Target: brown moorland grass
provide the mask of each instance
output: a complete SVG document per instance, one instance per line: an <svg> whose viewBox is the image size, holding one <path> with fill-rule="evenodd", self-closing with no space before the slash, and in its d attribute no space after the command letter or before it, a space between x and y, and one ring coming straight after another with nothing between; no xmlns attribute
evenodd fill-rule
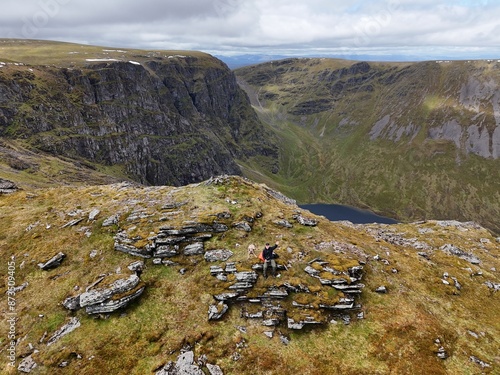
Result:
<svg viewBox="0 0 500 375"><path fill-rule="evenodd" d="M419 224L377 225L354 225L330 222L320 216L318 226L313 228L300 227L292 218L298 212L313 217L308 212L270 197L263 186L232 176L220 184L195 184L180 188L166 187L145 187L123 184L28 190L0 197L0 254L3 265L15 255L17 285L27 282L28 286L16 294L18 362L32 351L29 344L38 350L33 356L38 365L35 374L93 374L97 373L138 374L150 373L170 360L175 360L181 349L189 344L197 356L206 355L210 363L216 363L228 374L273 374L292 373L315 374L459 374L499 373L500 324L496 316L500 306L497 292L485 285L486 280L499 284L499 244L487 230L466 226L445 226L432 221ZM188 222L213 220L215 213L231 211L233 221L260 212L264 215L255 221L251 233L232 229L206 242L207 249L228 248L234 252L232 259L240 269L249 270L255 259L247 260L246 245L254 242L260 250L264 242L279 240L280 262L290 265L279 279L257 280L256 293L277 282L307 285L315 294L308 296L297 294L293 299L314 304L338 299L342 293L324 290L316 279L302 272L307 262L319 256L341 270L364 261L364 288L359 300L364 319L353 318L348 326L339 318L323 327L291 332L283 326L272 329L241 317L241 308L234 304L221 322L207 322L207 310L213 294L223 291L226 284L216 282L209 272L209 265L201 258L174 258L182 264L177 267L154 266L148 259L140 280L146 285L144 294L121 312L99 317L87 316L83 310L71 313L60 304L65 298L84 289L104 274L109 274L103 284L129 274L127 267L135 258L113 250L114 236L118 231L125 231L145 242L163 226L179 227ZM429 246L429 259L422 258L414 247L379 240L371 233L383 230L401 238L424 242ZM72 316L80 318L81 326L52 345L46 346L47 339ZM448 243L477 256L482 262L474 265L438 249ZM60 251L68 256L57 269L41 271L37 264ZM104 218L120 213L119 224L102 228ZM272 222L282 217L294 223L292 229L281 228ZM2 277L0 304L5 311L7 280ZM7 325L0 326L0 347L6 348ZM96 221L88 223L87 216L94 207L101 210ZM64 224L77 217L85 219L75 226L62 228ZM176 210L163 209L165 203L185 203ZM483 368L469 359L473 355L491 366ZM449 357L444 360L436 356L441 345ZM388 288L387 295L374 292L381 284ZM146 212L148 217L132 219L134 212ZM280 332L291 340L287 346L280 341ZM12 373L2 357L2 372ZM450 277L455 277L462 285L458 291ZM274 334L271 339L263 334L270 329ZM178 267L185 267L187 272L181 276ZM237 330L241 326L247 327L247 334ZM68 362L68 367L58 367L63 360Z"/></svg>

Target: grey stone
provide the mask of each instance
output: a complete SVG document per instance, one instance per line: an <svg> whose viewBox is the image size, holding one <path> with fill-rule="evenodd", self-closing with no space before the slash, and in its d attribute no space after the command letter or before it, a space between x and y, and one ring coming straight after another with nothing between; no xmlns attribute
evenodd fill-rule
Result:
<svg viewBox="0 0 500 375"><path fill-rule="evenodd" d="M237 271L237 270L236 266L234 262L229 262L225 264L227 265L226 266L225 271L227 273L236 273Z"/></svg>
<svg viewBox="0 0 500 375"><path fill-rule="evenodd" d="M236 292L233 292L229 293L224 293L212 296L218 301L225 301L234 299L238 297L239 295L240 294Z"/></svg>
<svg viewBox="0 0 500 375"><path fill-rule="evenodd" d="M221 369L218 365L213 365L209 363L207 363L206 366L210 374L211 375L224 375L222 370Z"/></svg>
<svg viewBox="0 0 500 375"><path fill-rule="evenodd" d="M66 228L72 226L74 226L81 222L84 219L82 218L77 218L79 219L74 219L68 222L62 226L60 227L62 228Z"/></svg>
<svg viewBox="0 0 500 375"><path fill-rule="evenodd" d="M472 254L463 251L457 247L451 244L446 244L442 246L441 245L440 250L441 250L448 254L456 256L469 262L473 264L479 264L480 262L479 258L478 258Z"/></svg>
<svg viewBox="0 0 500 375"><path fill-rule="evenodd" d="M72 317L69 322L56 331L49 339L47 342L47 345L50 346L64 336L70 333L80 326L81 325L79 319L75 317Z"/></svg>
<svg viewBox="0 0 500 375"><path fill-rule="evenodd" d="M0 178L0 194L9 194L17 191L19 188L11 181L3 179Z"/></svg>
<svg viewBox="0 0 500 375"><path fill-rule="evenodd" d="M38 366L37 365L37 364L33 359L31 355L29 355L29 356L23 359L20 363L18 367L18 369L20 372L29 373Z"/></svg>
<svg viewBox="0 0 500 375"><path fill-rule="evenodd" d="M96 219L100 212L100 210L96 208L95 208L91 210L88 216L88 221L92 221Z"/></svg>
<svg viewBox="0 0 500 375"><path fill-rule="evenodd" d="M203 242L195 242L195 243L187 245L184 249L183 252L186 256L200 255L204 253L204 246Z"/></svg>
<svg viewBox="0 0 500 375"><path fill-rule="evenodd" d="M178 255L178 245L160 245L162 246L157 246L155 250L153 252L153 256L159 258L172 257Z"/></svg>
<svg viewBox="0 0 500 375"><path fill-rule="evenodd" d="M198 365L194 363L194 353L191 351L187 351L178 356L176 363L171 362L167 363L164 367L155 373L155 375L204 375L203 371L202 371Z"/></svg>
<svg viewBox="0 0 500 375"><path fill-rule="evenodd" d="M80 295L80 303L81 307L84 307L101 303L110 298L114 295L124 293L133 289L138 285L139 281L139 277L136 275L131 275L125 279L119 279L112 283L108 288L92 290L85 292Z"/></svg>
<svg viewBox="0 0 500 375"><path fill-rule="evenodd" d="M319 277L319 276L321 272L308 265L304 270L305 272L314 277Z"/></svg>
<svg viewBox="0 0 500 375"><path fill-rule="evenodd" d="M217 250L213 250L207 251L204 255L205 260L208 262L225 261L231 257L232 255L233 257L233 253L231 250L225 249L219 249Z"/></svg>
<svg viewBox="0 0 500 375"><path fill-rule="evenodd" d="M116 300L110 300L97 304L86 306L86 311L88 314L92 314L109 313L117 310L129 304L133 300L140 296L144 292L145 287L141 287L133 293L120 298Z"/></svg>
<svg viewBox="0 0 500 375"><path fill-rule="evenodd" d="M52 269L58 267L66 256L64 253L60 252L47 261L43 263L39 263L38 266L43 270L47 270Z"/></svg>
<svg viewBox="0 0 500 375"><path fill-rule="evenodd" d="M120 215L118 213L107 218L103 221L102 226L105 227L113 225L118 224Z"/></svg>
<svg viewBox="0 0 500 375"><path fill-rule="evenodd" d="M76 296L68 297L62 303L64 307L70 310L79 310L77 309L81 308L80 303L80 295Z"/></svg>
<svg viewBox="0 0 500 375"><path fill-rule="evenodd" d="M318 220L311 218L307 218L299 214L300 215L295 215L294 218L299 224L306 226L317 226L318 222Z"/></svg>
<svg viewBox="0 0 500 375"><path fill-rule="evenodd" d="M228 311L228 305L224 304L221 300L217 305L211 305L209 306L208 315L208 320L217 320L221 319L224 314Z"/></svg>
<svg viewBox="0 0 500 375"><path fill-rule="evenodd" d="M244 221L242 222L238 222L233 224L233 227L238 230L242 230L246 232L251 232L252 228L249 224L249 223Z"/></svg>
<svg viewBox="0 0 500 375"><path fill-rule="evenodd" d="M224 269L222 267L218 266L210 266L210 272L212 276L214 276L221 273L224 273Z"/></svg>
<svg viewBox="0 0 500 375"><path fill-rule="evenodd" d="M469 358L471 361L477 364L483 368L487 368L491 367L491 365L484 361L476 357L471 355Z"/></svg>
<svg viewBox="0 0 500 375"><path fill-rule="evenodd" d="M229 286L229 289L236 290L249 289L253 288L254 284L250 282L237 282Z"/></svg>
<svg viewBox="0 0 500 375"><path fill-rule="evenodd" d="M138 248L132 245L124 244L117 241L115 241L114 246L114 250L126 253L130 255L137 256L144 258L151 258L151 250L150 248L146 246L143 248Z"/></svg>
<svg viewBox="0 0 500 375"><path fill-rule="evenodd" d="M144 268L144 261L138 260L140 261L136 261L128 265L127 267L129 270L134 272L139 270L143 270Z"/></svg>
<svg viewBox="0 0 500 375"><path fill-rule="evenodd" d="M258 276L256 272L252 271L249 271L245 272L237 272L234 274L237 281L242 282L255 283L257 279Z"/></svg>
<svg viewBox="0 0 500 375"><path fill-rule="evenodd" d="M286 228L293 228L293 225L291 223L284 219L280 220L277 220L273 222L275 225Z"/></svg>
<svg viewBox="0 0 500 375"><path fill-rule="evenodd" d="M300 322L295 322L292 318L288 318L287 321L287 326L289 329L300 330L304 327L304 323Z"/></svg>

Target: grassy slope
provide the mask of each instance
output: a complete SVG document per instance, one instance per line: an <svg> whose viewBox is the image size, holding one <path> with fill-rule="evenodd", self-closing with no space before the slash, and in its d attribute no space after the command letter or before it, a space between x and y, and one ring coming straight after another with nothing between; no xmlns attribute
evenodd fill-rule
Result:
<svg viewBox="0 0 500 375"><path fill-rule="evenodd" d="M206 354L210 363L216 363L228 374L277 374L290 373L313 374L479 374L483 370L468 358L473 355L491 364L484 372L499 373L500 326L496 315L500 308L500 299L484 285L485 280L499 283L499 246L486 230L445 228L433 222L416 225L376 226L372 225L355 227L319 218L319 225L313 229L296 225L291 230L278 227L271 222L279 217L291 220L298 207L286 205L270 197L260 185L233 178L230 183L222 185L191 185L183 188L161 187L135 187L120 185L77 187L73 186L27 191L0 197L0 255L3 265L15 255L17 285L28 282L28 287L16 294L18 349L18 355L29 354L28 343L41 351L33 356L39 365L32 374L93 374L97 373L144 374L175 358L186 343L192 345L197 355ZM356 246L368 256L361 300L365 318L346 325L340 323L307 332L292 332L290 345L284 346L277 336L270 340L262 334L267 328L240 318L238 307L232 306L229 315L219 322L207 322L207 307L212 299L211 294L221 292L209 272L209 265L200 258L178 259L189 272L181 276L176 268L153 266L149 259L141 279L147 284L145 293L122 314L113 314L107 319L94 319L78 311L82 326L50 347L38 342L46 331L48 337L73 315L59 304L78 285L81 291L102 273L128 272L126 266L136 259L113 250L113 236L119 230L127 230L130 236L140 236L145 239L164 225L179 226L186 221L209 221L210 215L222 211L231 211L234 220L261 211L264 215L249 233L232 229L223 236L216 236L207 243L207 248L228 248L235 252L233 259L243 268L249 268L253 261L246 260L246 247L251 241L260 247L266 241L280 240L281 261L294 264L289 272L283 272L282 283L301 276L304 283L313 283L302 272L306 261L318 256L331 257L332 249L327 246L320 253L313 247L323 242L335 240L343 244ZM431 251L431 262L419 257L415 249L375 240L367 231L380 228L425 242L435 249L449 242L479 257L482 264L476 266L437 250ZM69 255L58 269L42 272L36 265L59 251ZM73 217L84 216L94 207L102 210L96 222L59 229ZM462 285L461 292L441 281L444 271L457 278ZM101 228L103 219L117 212L121 213L119 226ZM172 215L160 207L171 202L189 202ZM440 340L450 357L444 361L436 357L436 339ZM6 280L3 276L0 287L0 306L6 307ZM0 347L6 347L7 325L0 325ZM140 211L152 215L144 219L128 220L130 213ZM360 258L359 254L346 251L338 255L344 261ZM373 291L380 285L386 285L390 293L381 296ZM0 369L11 374L3 355ZM389 261L389 265L372 259L377 254ZM258 279L257 288L275 283ZM303 262L294 260L299 252L306 254ZM247 326L248 333L242 334L236 326ZM59 368L58 363L69 360L69 367ZM242 356L237 362L231 359L235 352ZM90 259L91 250L97 250L98 256ZM479 335L476 339L468 333L469 329ZM93 233L88 237L83 233L87 230Z"/></svg>
<svg viewBox="0 0 500 375"><path fill-rule="evenodd" d="M456 118L466 124L472 115L458 105L457 96L467 75L489 76L498 79L496 70L488 64L481 62L440 65L432 63L408 64L371 63L371 70L365 74L344 75L343 81L362 77L366 80L342 91L339 95L332 94L331 87L337 80L328 80L328 74L351 66L354 62L326 59L295 59L243 68L236 71L243 85L252 98L253 104L263 120L281 137L282 160L280 174L262 179L302 202L328 202L343 203L366 207L401 219L448 218L477 221L499 232L498 219L500 215L500 160L487 159L457 151L451 142L427 139L428 126L442 124L445 119ZM381 139L370 141L368 135L374 124L387 114L401 126L413 125L421 131L403 137L397 142ZM295 115L289 113L302 103L323 99L329 100L328 109L318 113ZM491 110L484 102L486 120L494 123ZM385 80L395 81L390 85L380 84ZM372 90L362 89L369 84Z"/></svg>
<svg viewBox="0 0 500 375"><path fill-rule="evenodd" d="M55 65L59 67L82 66L90 63L86 59L115 59L119 61L132 61L143 62L155 57L161 58L178 55L200 57L210 57L210 55L196 51L160 50L156 51L150 50L128 49L86 45L62 42L37 40L0 39L0 61L11 61L31 65ZM218 60L210 58L207 61L217 62Z"/></svg>

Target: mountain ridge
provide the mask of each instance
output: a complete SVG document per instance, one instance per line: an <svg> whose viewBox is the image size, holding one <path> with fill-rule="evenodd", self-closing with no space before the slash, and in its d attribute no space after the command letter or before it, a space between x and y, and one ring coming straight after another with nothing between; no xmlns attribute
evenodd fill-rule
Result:
<svg viewBox="0 0 500 375"><path fill-rule="evenodd" d="M395 63L354 62L328 59L287 59L238 69L236 73L241 86L246 90L262 120L285 141L280 143L280 172L275 176L268 175L266 182L303 202L341 203L370 208L379 213L405 220L416 220L430 217L444 219L451 217L461 220L475 220L498 232L500 179L498 110L499 64L496 60L482 61ZM299 153L305 162L296 161Z"/></svg>

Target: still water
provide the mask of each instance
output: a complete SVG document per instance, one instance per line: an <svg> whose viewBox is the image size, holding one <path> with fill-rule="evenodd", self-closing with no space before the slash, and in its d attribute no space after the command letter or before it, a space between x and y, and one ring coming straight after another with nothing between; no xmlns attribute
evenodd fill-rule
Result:
<svg viewBox="0 0 500 375"><path fill-rule="evenodd" d="M399 222L390 218L377 215L372 212L345 205L331 204L306 204L304 205L300 205L301 208L306 209L315 214L324 216L331 221L335 221L348 220L355 224L379 223L388 224L394 224Z"/></svg>

